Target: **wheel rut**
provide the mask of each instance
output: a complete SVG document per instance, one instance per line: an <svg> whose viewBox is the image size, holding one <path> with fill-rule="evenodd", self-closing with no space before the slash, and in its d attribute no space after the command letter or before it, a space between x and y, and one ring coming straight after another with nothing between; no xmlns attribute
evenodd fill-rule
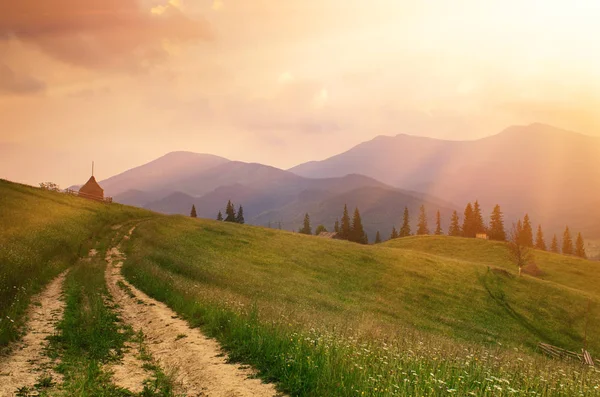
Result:
<svg viewBox="0 0 600 397"><path fill-rule="evenodd" d="M259 379L253 378L253 372L233 364L227 363L225 355L217 342L204 336L198 329L192 328L164 303L154 300L127 282L121 274L121 269L125 257L120 250L120 244L107 250L106 257L107 264L106 277L108 288L115 301L120 307L120 313L124 322L129 325L137 332L141 330L145 336L145 342L150 353L165 371L174 375L178 392L188 396L246 397L279 396L273 384L262 383ZM123 238L129 239L134 228Z"/></svg>

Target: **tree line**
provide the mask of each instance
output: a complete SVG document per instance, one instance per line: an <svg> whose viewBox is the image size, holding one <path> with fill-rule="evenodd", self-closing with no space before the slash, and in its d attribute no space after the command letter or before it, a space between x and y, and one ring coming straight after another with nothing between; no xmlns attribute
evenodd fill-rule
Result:
<svg viewBox="0 0 600 397"><path fill-rule="evenodd" d="M528 214L516 222L511 230L511 236L506 233L503 214L500 205L495 205L490 216L490 221L487 226L484 221L480 204L477 200L473 203L469 202L464 209L462 223L456 210L452 213L449 227L447 232L448 236L474 238L481 233L491 240L500 241L508 241L509 237L514 237L520 245L530 248L586 258L585 243L582 234L578 232L574 242L568 225L564 230L561 247L559 246L558 239L555 233L548 248L546 243L542 225L538 225L534 240L533 226ZM337 238L368 245L368 236L364 229L359 209L356 206L351 220L345 203L341 219L337 218L333 228ZM436 212L435 228L432 234L430 230L425 206L421 204L415 235L443 235L440 211ZM230 199L226 205L225 216L219 211L216 220L241 224L245 223L242 205L237 211ZM413 235L408 207L404 207L402 223L399 229L393 226L389 239L403 238ZM297 231L303 234L312 235L312 229L310 215L306 212L302 227ZM328 231L324 225L318 225L315 231L315 235ZM381 234L377 230L374 242L376 244L383 241ZM198 217L193 204L190 217Z"/></svg>
<svg viewBox="0 0 600 397"><path fill-rule="evenodd" d="M368 237L364 229L359 209L356 207L351 221L347 206L345 203L341 219L342 220L336 219L334 226L334 231L336 234L336 238L350 241L362 244L368 244ZM310 217L307 212L304 217L303 226L299 229L299 233L310 235L312 234L312 228L310 222ZM319 235L323 232L328 232L327 228L323 225L319 225L315 231L315 235Z"/></svg>

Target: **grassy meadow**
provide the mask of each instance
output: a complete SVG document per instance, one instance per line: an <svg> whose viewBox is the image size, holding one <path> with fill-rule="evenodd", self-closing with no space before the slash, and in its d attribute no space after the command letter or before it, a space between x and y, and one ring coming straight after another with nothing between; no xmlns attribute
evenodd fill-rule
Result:
<svg viewBox="0 0 600 397"><path fill-rule="evenodd" d="M88 250L93 247L97 239L109 232L111 225L133 219L148 216L148 212L134 208L118 205L107 205L54 192L46 191L0 180L0 261L0 350L10 342L18 338L24 315L29 304L31 296L39 292L44 285L64 270L76 263L79 257L86 255Z"/></svg>
<svg viewBox="0 0 600 397"><path fill-rule="evenodd" d="M600 372L575 364L546 359L535 350L539 341L574 350L581 350L586 320L588 329L588 349L595 355L600 352L600 341L596 336L600 330L600 297L592 274L598 264L539 252L535 261L544 274L543 279L526 276L517 278L500 244L467 239L417 237L404 240L399 248L394 241L380 246L365 246L262 228L180 217L157 218L139 225L128 245L124 272L129 281L157 299L165 302L189 321L218 339L236 360L253 364L265 379L278 382L282 390L294 395L407 395L556 395L571 396L600 394Z"/></svg>

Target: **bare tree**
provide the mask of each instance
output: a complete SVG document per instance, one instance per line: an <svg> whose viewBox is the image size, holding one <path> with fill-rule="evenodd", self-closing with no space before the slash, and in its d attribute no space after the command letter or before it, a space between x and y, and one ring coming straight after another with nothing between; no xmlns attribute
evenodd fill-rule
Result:
<svg viewBox="0 0 600 397"><path fill-rule="evenodd" d="M511 259L515 264L518 268L519 276L523 275L522 274L522 268L526 266L530 262L532 258L532 253L531 248L527 246L523 240L522 235L519 231L519 228L513 223L512 227L509 232L508 245L509 254Z"/></svg>

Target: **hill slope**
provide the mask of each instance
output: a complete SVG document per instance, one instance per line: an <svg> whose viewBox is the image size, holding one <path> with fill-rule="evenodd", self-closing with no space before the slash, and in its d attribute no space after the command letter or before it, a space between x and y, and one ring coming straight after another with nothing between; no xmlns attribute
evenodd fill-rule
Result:
<svg viewBox="0 0 600 397"><path fill-rule="evenodd" d="M463 205L477 198L488 212L498 203L503 207L509 219L522 216L527 211L536 223L541 223L548 229L558 232L562 231L566 222L575 230L581 230L590 237L600 236L600 228L590 220L600 216L597 199L588 193L600 191L600 139L558 129L540 124L511 127L497 135L474 141L448 141L404 135L392 137L381 136L357 146L346 152L322 161L306 163L290 169L296 174L307 177L338 177L350 173L359 172L393 186L425 192L452 202Z"/></svg>

